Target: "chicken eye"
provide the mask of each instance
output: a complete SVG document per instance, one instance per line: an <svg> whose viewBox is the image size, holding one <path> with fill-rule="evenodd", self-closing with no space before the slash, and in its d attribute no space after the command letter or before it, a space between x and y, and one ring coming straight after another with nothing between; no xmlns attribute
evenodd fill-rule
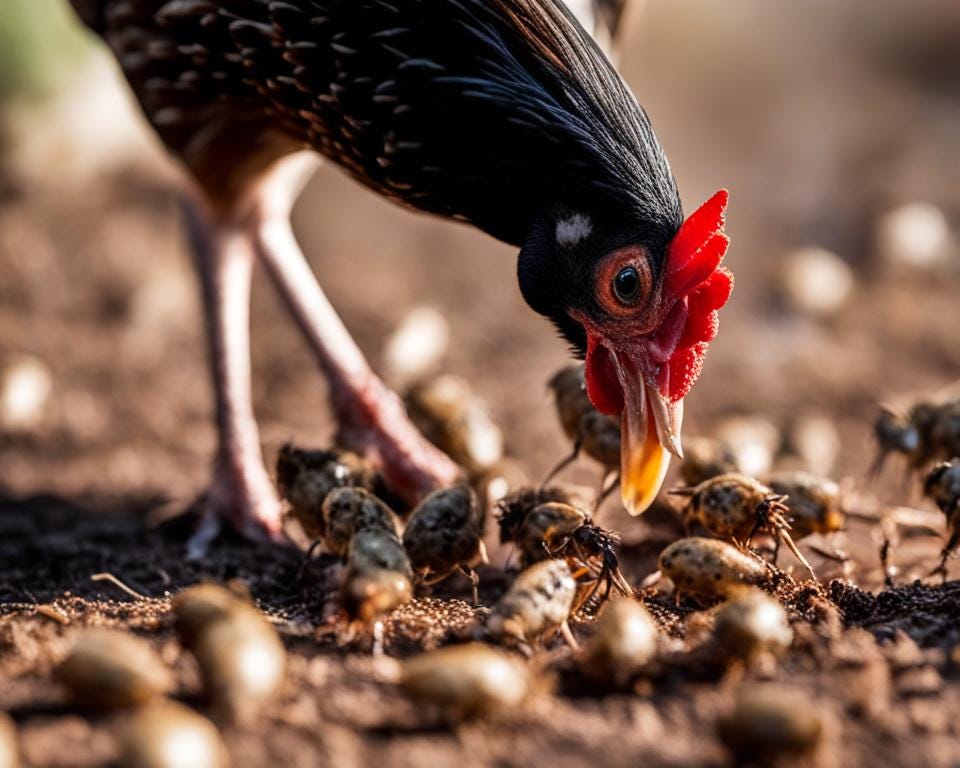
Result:
<svg viewBox="0 0 960 768"><path fill-rule="evenodd" d="M639 298L642 286L642 282L637 269L631 265L623 269L617 274L612 283L612 289L615 296L618 301L625 306L632 306Z"/></svg>

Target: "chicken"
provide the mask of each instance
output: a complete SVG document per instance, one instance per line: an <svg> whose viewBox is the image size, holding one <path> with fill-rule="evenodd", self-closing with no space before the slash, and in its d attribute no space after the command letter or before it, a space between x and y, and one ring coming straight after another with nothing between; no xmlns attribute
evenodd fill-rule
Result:
<svg viewBox="0 0 960 768"><path fill-rule="evenodd" d="M587 392L599 411L622 414L622 492L626 506L639 513L663 477L670 453L678 454L683 398L700 373L703 357L733 282L719 265L729 242L722 232L727 193L720 192L685 222L673 175L647 116L594 40L558 0L71 0L83 20L102 36L117 58L149 121L193 179L183 203L194 257L201 278L216 400L219 446L203 527L194 542L199 552L224 519L246 534L281 538L279 501L264 466L250 396L248 308L252 266L262 262L327 376L340 444L370 458L392 488L412 502L456 479L459 468L412 427L398 398L374 374L313 277L288 225L290 209L318 156L327 157L361 183L403 206L465 222L519 248L518 271L521 292L533 309L549 319L584 359ZM614 31L623 3L595 0L593 17Z"/></svg>

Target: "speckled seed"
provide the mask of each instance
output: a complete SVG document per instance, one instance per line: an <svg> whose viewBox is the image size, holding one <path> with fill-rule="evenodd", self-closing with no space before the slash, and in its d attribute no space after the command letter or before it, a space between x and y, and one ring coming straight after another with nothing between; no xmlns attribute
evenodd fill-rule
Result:
<svg viewBox="0 0 960 768"><path fill-rule="evenodd" d="M683 449L684 457L680 467L681 476L685 484L689 486L696 486L716 476L738 471L736 457L730 447L722 441L705 437L692 437L683 439Z"/></svg>
<svg viewBox="0 0 960 768"><path fill-rule="evenodd" d="M80 635L66 658L57 669L57 676L81 705L104 709L133 706L169 692L173 687L173 675L154 651L143 639L116 631L103 629L89 629Z"/></svg>
<svg viewBox="0 0 960 768"><path fill-rule="evenodd" d="M513 584L496 605L487 626L494 637L511 637L532 642L562 624L569 616L577 590L577 586L566 560L553 559L540 562L521 572Z"/></svg>
<svg viewBox="0 0 960 768"><path fill-rule="evenodd" d="M20 764L16 728L14 722L4 714L0 712L0 768L17 768Z"/></svg>
<svg viewBox="0 0 960 768"><path fill-rule="evenodd" d="M787 614L778 601L758 589L751 589L733 597L718 610L715 623L715 633L719 646L728 657L747 659L764 652L780 655L788 649L793 638Z"/></svg>
<svg viewBox="0 0 960 768"><path fill-rule="evenodd" d="M765 564L758 559L720 540L692 537L682 539L670 545L661 553L659 561L661 571L672 580L678 593L715 597L728 596L748 585L762 583L768 574Z"/></svg>
<svg viewBox="0 0 960 768"><path fill-rule="evenodd" d="M464 645L451 646L419 655L404 663L401 686L408 695L420 702L437 706L461 716L473 716L516 707L524 701L530 691L530 679L528 671L521 661L503 652L479 643L472 643Z"/></svg>
<svg viewBox="0 0 960 768"><path fill-rule="evenodd" d="M832 480L801 471L778 471L770 474L763 480L775 494L787 496L791 533L796 540L815 533L831 533L839 530L844 526L845 518L838 484Z"/></svg>
<svg viewBox="0 0 960 768"><path fill-rule="evenodd" d="M718 733L723 742L740 761L770 761L780 756L805 754L812 751L822 739L823 723L816 704L801 692L774 685L746 688L739 693L733 713L718 722Z"/></svg>
<svg viewBox="0 0 960 768"><path fill-rule="evenodd" d="M324 543L331 553L341 557L346 557L353 537L358 531L377 529L396 535L397 531L396 517L385 503L364 489L355 487L346 487L331 491L324 501L322 509L324 524Z"/></svg>
<svg viewBox="0 0 960 768"><path fill-rule="evenodd" d="M395 533L381 529L360 530L351 541L348 557L348 566L343 587L344 607L351 616L365 622L371 622L379 616L410 600L412 596L412 569L408 558L400 540Z"/></svg>
<svg viewBox="0 0 960 768"><path fill-rule="evenodd" d="M120 736L121 754L119 764L123 768L225 768L230 762L218 729L210 721L184 706L167 701L149 705L140 710L123 725Z"/></svg>
<svg viewBox="0 0 960 768"><path fill-rule="evenodd" d="M278 691L283 683L286 663L286 653L277 632L253 606L221 588L203 584L180 595L174 603L179 625L184 631L180 638L192 652L197 661L203 681L204 695L218 716L231 722L249 722ZM183 617L194 619L193 623L183 621Z"/></svg>
<svg viewBox="0 0 960 768"><path fill-rule="evenodd" d="M657 652L657 626L647 610L638 602L628 599L620 599L609 603L602 611L597 621L596 632L584 651L583 658L583 668L591 676L620 683L624 682L650 662Z"/></svg>

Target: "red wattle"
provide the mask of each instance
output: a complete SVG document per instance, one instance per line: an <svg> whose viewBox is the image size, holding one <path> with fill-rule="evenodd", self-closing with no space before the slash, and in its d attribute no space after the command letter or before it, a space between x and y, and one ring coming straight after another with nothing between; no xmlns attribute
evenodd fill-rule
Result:
<svg viewBox="0 0 960 768"><path fill-rule="evenodd" d="M733 275L727 270L719 266L729 245L729 238L723 233L725 210L729 195L722 189L706 202L685 221L668 248L668 259L664 287L664 300L686 303L686 322L678 343L667 363L663 380L662 394L675 402L683 398L690 390L700 374L708 344L717 334L719 322L718 310L728 301L733 285Z"/></svg>
<svg viewBox="0 0 960 768"><path fill-rule="evenodd" d="M585 365L585 376L587 395L594 407L602 413L610 415L620 414L624 407L624 396L622 390L610 352L597 339L593 334L588 333L588 341Z"/></svg>

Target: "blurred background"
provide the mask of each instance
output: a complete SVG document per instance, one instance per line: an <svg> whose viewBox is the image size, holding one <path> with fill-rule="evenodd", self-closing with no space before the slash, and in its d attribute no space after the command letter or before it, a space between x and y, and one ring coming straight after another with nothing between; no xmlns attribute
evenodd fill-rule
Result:
<svg viewBox="0 0 960 768"><path fill-rule="evenodd" d="M638 2L629 10L621 68L648 112L672 163L688 212L721 186L731 189L729 263L738 281L699 385L687 400L687 434L730 429L730 418L744 417L775 446L788 436L814 430L820 471L861 477L873 454L869 428L879 400L904 405L954 384L960 367L960 248L960 4L953 0L806 2L688 0L682 3ZM140 117L105 50L77 23L63 0L2 0L0 33L0 488L7 494L53 493L87 497L155 495L186 503L202 486L215 443L197 295L178 220L175 171ZM376 367L382 369L385 340L414 308L431 307L447 318L451 339L441 369L467 377L505 431L507 449L535 479L561 456L563 441L544 385L568 356L547 323L526 308L516 287L515 251L461 226L403 212L361 188L328 164L316 176L297 207L297 232L322 284ZM255 395L269 461L282 441L323 446L331 434L323 380L265 280L255 287L253 319ZM573 472L594 483L597 469L584 464Z"/></svg>

